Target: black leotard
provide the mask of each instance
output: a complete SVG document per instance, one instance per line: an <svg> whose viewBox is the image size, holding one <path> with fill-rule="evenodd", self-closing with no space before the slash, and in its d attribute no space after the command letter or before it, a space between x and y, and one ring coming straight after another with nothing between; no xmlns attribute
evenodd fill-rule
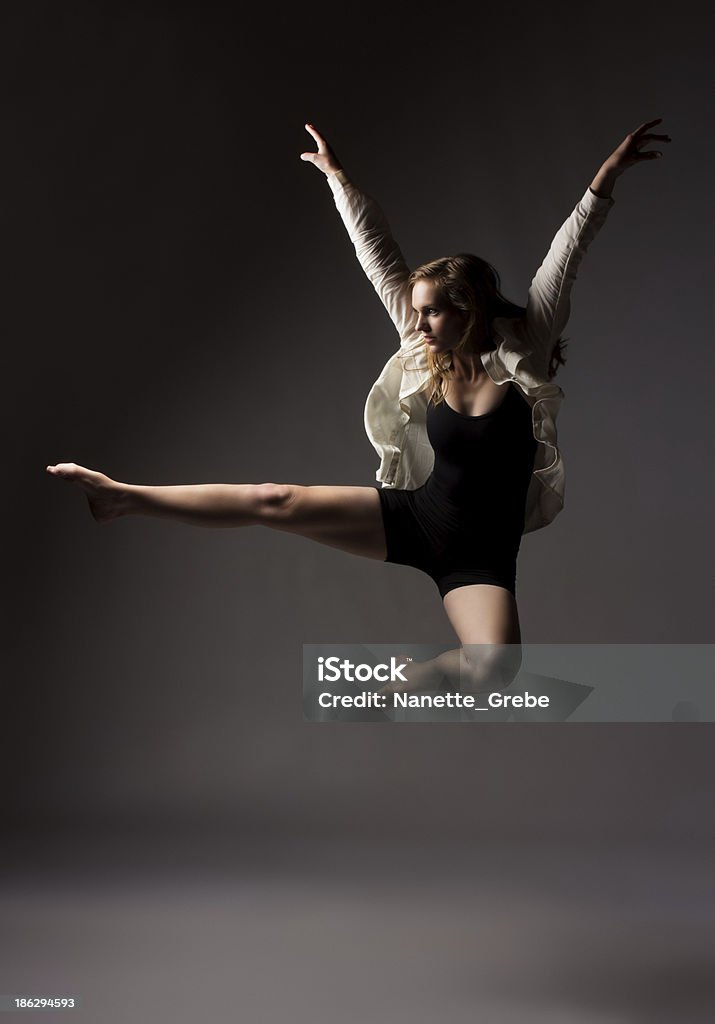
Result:
<svg viewBox="0 0 715 1024"><path fill-rule="evenodd" d="M515 592L516 560L524 525L525 505L537 443L533 435L531 409L514 384L509 383L508 393L497 409L476 417L457 412L444 401L435 406L430 400L426 420L428 437L435 454L433 471L425 483L414 491L378 487L387 542L387 562L409 565L426 572L436 583L442 596L457 587L478 583L491 583Z"/></svg>

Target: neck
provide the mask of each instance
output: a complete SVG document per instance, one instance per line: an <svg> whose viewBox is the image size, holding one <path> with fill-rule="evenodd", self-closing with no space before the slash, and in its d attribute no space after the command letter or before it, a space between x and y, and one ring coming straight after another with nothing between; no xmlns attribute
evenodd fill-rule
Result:
<svg viewBox="0 0 715 1024"><path fill-rule="evenodd" d="M486 374L481 358L481 353L464 353L458 354L452 353L452 357L451 376L455 379L473 383Z"/></svg>

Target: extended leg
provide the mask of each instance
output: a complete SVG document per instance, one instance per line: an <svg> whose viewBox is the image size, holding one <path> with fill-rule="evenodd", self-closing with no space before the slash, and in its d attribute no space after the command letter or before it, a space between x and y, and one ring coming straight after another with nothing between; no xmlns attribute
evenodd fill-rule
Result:
<svg viewBox="0 0 715 1024"><path fill-rule="evenodd" d="M86 493L93 516L98 522L106 522L121 516L138 515L168 518L203 527L233 527L258 525L295 533L316 541L348 552L382 560L386 557L384 529L377 490L371 487L313 486L268 483L256 484L206 484L150 486L121 483L102 474L71 463L47 467L48 472L80 486Z"/></svg>

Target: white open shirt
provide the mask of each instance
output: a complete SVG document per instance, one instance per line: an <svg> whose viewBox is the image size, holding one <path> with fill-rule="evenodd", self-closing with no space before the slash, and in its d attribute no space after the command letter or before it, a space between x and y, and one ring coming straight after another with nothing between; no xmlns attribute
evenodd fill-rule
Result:
<svg viewBox="0 0 715 1024"><path fill-rule="evenodd" d="M432 470L435 458L426 431L429 374L426 346L416 324L408 279L410 271L376 201L356 187L342 170L328 176L328 182L359 261L391 317L400 337L400 349L388 360L367 397L364 418L366 431L381 460L375 479L384 486L411 490L422 486ZM564 465L557 443L556 418L565 393L548 379L547 370L554 345L562 333L570 313L570 294L582 256L604 222L614 199L595 195L589 188L556 234L546 256L530 284L524 317L494 319L496 350L480 354L483 365L490 378L499 385L512 381L518 386L532 409L533 432L538 444L526 504L524 534L549 524L564 506Z"/></svg>

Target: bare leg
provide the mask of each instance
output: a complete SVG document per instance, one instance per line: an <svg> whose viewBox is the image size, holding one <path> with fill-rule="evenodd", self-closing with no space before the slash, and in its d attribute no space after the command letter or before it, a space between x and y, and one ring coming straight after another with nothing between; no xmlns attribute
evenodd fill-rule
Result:
<svg viewBox="0 0 715 1024"><path fill-rule="evenodd" d="M237 485L215 484L152 486L133 485L116 481L103 474L71 463L47 466L47 472L80 486L87 496L92 515L99 522L107 522L125 515L143 515L170 518L205 527L248 525L255 522L253 494L256 485Z"/></svg>
<svg viewBox="0 0 715 1024"><path fill-rule="evenodd" d="M121 516L138 515L167 518L202 527L235 527L258 525L295 533L316 541L348 552L382 560L386 557L384 529L377 490L373 487L313 486L268 483L260 484L205 484L150 486L120 483L103 474L72 463L47 466L47 472L80 486L87 496L92 514L98 522L107 522Z"/></svg>
<svg viewBox="0 0 715 1024"><path fill-rule="evenodd" d="M382 688L378 693L407 692L423 690L441 690L466 693L489 692L508 687L516 676L521 665L521 639L516 602L512 594L504 588L483 584L454 589L444 597L444 607L462 645L425 662L410 662L403 673L407 678L407 684L397 681Z"/></svg>

